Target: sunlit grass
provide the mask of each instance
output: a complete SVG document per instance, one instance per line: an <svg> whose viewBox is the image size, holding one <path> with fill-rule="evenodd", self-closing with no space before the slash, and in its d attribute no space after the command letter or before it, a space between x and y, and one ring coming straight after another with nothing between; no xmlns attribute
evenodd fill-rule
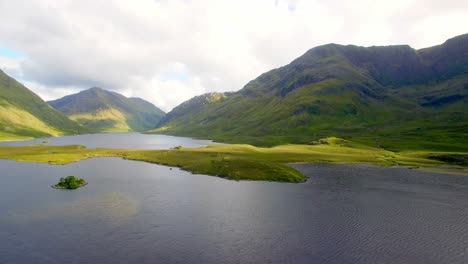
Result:
<svg viewBox="0 0 468 264"><path fill-rule="evenodd" d="M97 111L90 113L81 113L70 115L69 114L69 118L79 123L80 124L102 132L127 132L132 130L128 125L126 120L126 116L120 111L116 109L108 108L110 109L100 109Z"/></svg>
<svg viewBox="0 0 468 264"><path fill-rule="evenodd" d="M135 160L177 167L194 173L211 175L236 180L253 180L291 182L300 182L305 180L305 176L286 164L291 163L303 162L312 163L361 163L388 166L398 165L428 167L444 166L461 168L461 166L450 165L441 161L427 158L437 153L418 152L396 153L334 138L330 138L315 145L285 145L268 148L261 148L248 145L233 144L229 145L216 145L200 148L181 148L169 150L104 149L88 149L82 146L39 146L17 147L0 147L0 158L26 162L38 162L54 164L66 164L88 158L99 157L120 157L126 159ZM461 155L468 155L466 152Z"/></svg>
<svg viewBox="0 0 468 264"><path fill-rule="evenodd" d="M0 132L0 141L12 141L27 140L34 139L31 137L23 136L15 134L6 133L4 132Z"/></svg>
<svg viewBox="0 0 468 264"><path fill-rule="evenodd" d="M8 134L10 138L17 138L22 139L23 137L16 132L19 130L30 130L45 134L45 135L58 136L63 135L62 132L55 129L49 125L40 120L35 116L28 112L3 102L0 106L0 124L2 124L1 130L5 131L0 133ZM12 132L8 132L9 129ZM13 135L18 135L16 137ZM0 140L2 140L1 136Z"/></svg>

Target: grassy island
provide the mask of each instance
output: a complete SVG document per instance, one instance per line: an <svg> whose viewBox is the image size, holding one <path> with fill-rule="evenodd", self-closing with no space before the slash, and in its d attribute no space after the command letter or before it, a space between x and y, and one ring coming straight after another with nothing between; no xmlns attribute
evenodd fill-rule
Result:
<svg viewBox="0 0 468 264"><path fill-rule="evenodd" d="M181 147L169 150L110 149L101 148L91 149L79 145L59 146L46 146L42 145L19 147L0 147L0 159L8 159L25 162L37 162L53 164L65 164L95 157L119 157L124 159L141 161L176 167L194 173L211 175L233 180L277 181L282 182L302 182L306 177L286 164L291 163L364 163L385 166L435 167L454 168L461 173L467 173L467 161L468 153L464 152L453 153L445 152L415 151L397 152L367 146L362 144L336 138L327 138L309 145L284 145L268 148L256 147L251 145L237 144L216 145L199 148L187 148ZM452 161L456 157L456 162Z"/></svg>
<svg viewBox="0 0 468 264"><path fill-rule="evenodd" d="M198 174L205 174L233 180L250 180L288 182L300 182L305 181L305 176L298 171L290 167L287 163L361 163L385 166L436 167L453 168L462 173L467 173L467 162L468 152L449 152L413 151L395 152L337 138L326 138L308 145L281 145L269 148L257 147L251 145L239 144L214 145L200 148L188 148L180 147L168 150L111 149L104 148L88 149L83 146L76 145L62 146L46 146L42 145L19 147L0 147L0 159L8 159L26 162L37 162L53 164L66 164L89 158L100 157L116 157L176 167Z"/></svg>
<svg viewBox="0 0 468 264"><path fill-rule="evenodd" d="M75 176L68 176L65 178L61 178L59 182L56 185L52 186L53 188L60 189L76 189L83 186L87 185L87 183L84 179L73 177Z"/></svg>

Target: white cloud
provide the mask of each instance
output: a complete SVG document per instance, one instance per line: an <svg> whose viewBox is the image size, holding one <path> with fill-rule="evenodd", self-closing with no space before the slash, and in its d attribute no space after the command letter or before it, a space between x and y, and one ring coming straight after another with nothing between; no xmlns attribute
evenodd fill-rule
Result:
<svg viewBox="0 0 468 264"><path fill-rule="evenodd" d="M20 64L20 61L17 59L5 57L2 57L0 54L0 69L12 75L17 76L22 76Z"/></svg>
<svg viewBox="0 0 468 264"><path fill-rule="evenodd" d="M129 1L83 0L79 1L69 0L0 0L0 46L6 46L21 54L22 58L12 59L0 58L0 68L22 81L44 98L51 99L93 86L99 86L129 95L145 98L164 109L169 110L186 99L204 92L238 90L247 82L265 71L288 63L312 47L331 42L346 44L371 45L410 44L417 48L438 44L450 37L465 33L464 23L468 14L468 2L451 0L397 0L393 1L359 0L330 0L326 1L312 0L242 0L232 1L210 0L141 0Z"/></svg>
<svg viewBox="0 0 468 264"><path fill-rule="evenodd" d="M32 90L37 94L40 95L43 100L48 101L63 97L72 93L76 93L83 89L79 88L81 87L67 86L57 86L52 89L48 86L43 85L39 83L32 81L22 81L21 83Z"/></svg>

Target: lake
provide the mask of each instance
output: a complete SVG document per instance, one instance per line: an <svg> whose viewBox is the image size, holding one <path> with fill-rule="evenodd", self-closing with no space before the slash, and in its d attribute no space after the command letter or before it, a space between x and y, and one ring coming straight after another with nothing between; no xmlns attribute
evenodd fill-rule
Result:
<svg viewBox="0 0 468 264"><path fill-rule="evenodd" d="M180 137L165 135L150 134L130 133L103 133L99 134L88 134L72 136L56 137L38 139L23 141L10 141L0 142L0 146L22 146L43 144L52 146L69 145L82 145L91 148L126 148L149 149L169 149L178 146L182 146L190 148L200 147L219 144L209 140L201 140L184 137Z"/></svg>
<svg viewBox="0 0 468 264"><path fill-rule="evenodd" d="M387 168L365 165L298 164L293 166L307 175L310 180L300 184L244 181L239 182L203 175L196 175L174 168L115 158L94 158L62 166L0 160L0 263L247 263L468 263L468 176L432 173L402 168ZM74 191L53 189L49 187L67 174L85 178L90 183L86 186ZM185 138L169 137L171 141L150 143L166 148L170 145L201 144ZM118 148L143 144L134 133L136 139L131 142L115 142ZM110 144L91 135L86 135L92 144ZM112 135L122 140L122 136L131 139L132 135ZM51 140L51 145L62 141L58 138ZM83 140L74 144L91 144Z"/></svg>

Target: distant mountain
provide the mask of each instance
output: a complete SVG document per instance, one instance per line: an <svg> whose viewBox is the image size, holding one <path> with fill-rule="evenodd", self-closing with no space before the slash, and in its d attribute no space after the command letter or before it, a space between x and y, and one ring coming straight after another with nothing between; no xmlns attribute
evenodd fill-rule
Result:
<svg viewBox="0 0 468 264"><path fill-rule="evenodd" d="M159 122L165 113L154 105L140 98L129 98L117 93L94 87L80 92L76 94L66 96L60 99L47 102L54 108L68 116L71 119L82 125L101 132L145 131L156 127Z"/></svg>
<svg viewBox="0 0 468 264"><path fill-rule="evenodd" d="M154 132L187 136L202 137L231 142L243 142L264 145L272 145L284 143L309 143L314 140L330 136L336 136L391 149L435 149L468 150L468 33L448 40L442 45L416 50L407 45L362 47L351 45L330 44L313 48L286 66L264 73L237 92L228 94L208 94L193 98L168 113Z"/></svg>
<svg viewBox="0 0 468 264"><path fill-rule="evenodd" d="M20 83L0 70L0 140L36 137L57 136L67 134L75 134L89 131L75 122L69 120L66 116L52 108L39 97Z"/></svg>
<svg viewBox="0 0 468 264"><path fill-rule="evenodd" d="M208 104L217 102L227 97L224 93L213 92L211 93L207 93L193 98L179 105L173 109L170 113L166 114L164 118L159 122L166 123L172 121L173 119L184 118L189 118L191 113L196 113L199 111L203 110L203 107Z"/></svg>

